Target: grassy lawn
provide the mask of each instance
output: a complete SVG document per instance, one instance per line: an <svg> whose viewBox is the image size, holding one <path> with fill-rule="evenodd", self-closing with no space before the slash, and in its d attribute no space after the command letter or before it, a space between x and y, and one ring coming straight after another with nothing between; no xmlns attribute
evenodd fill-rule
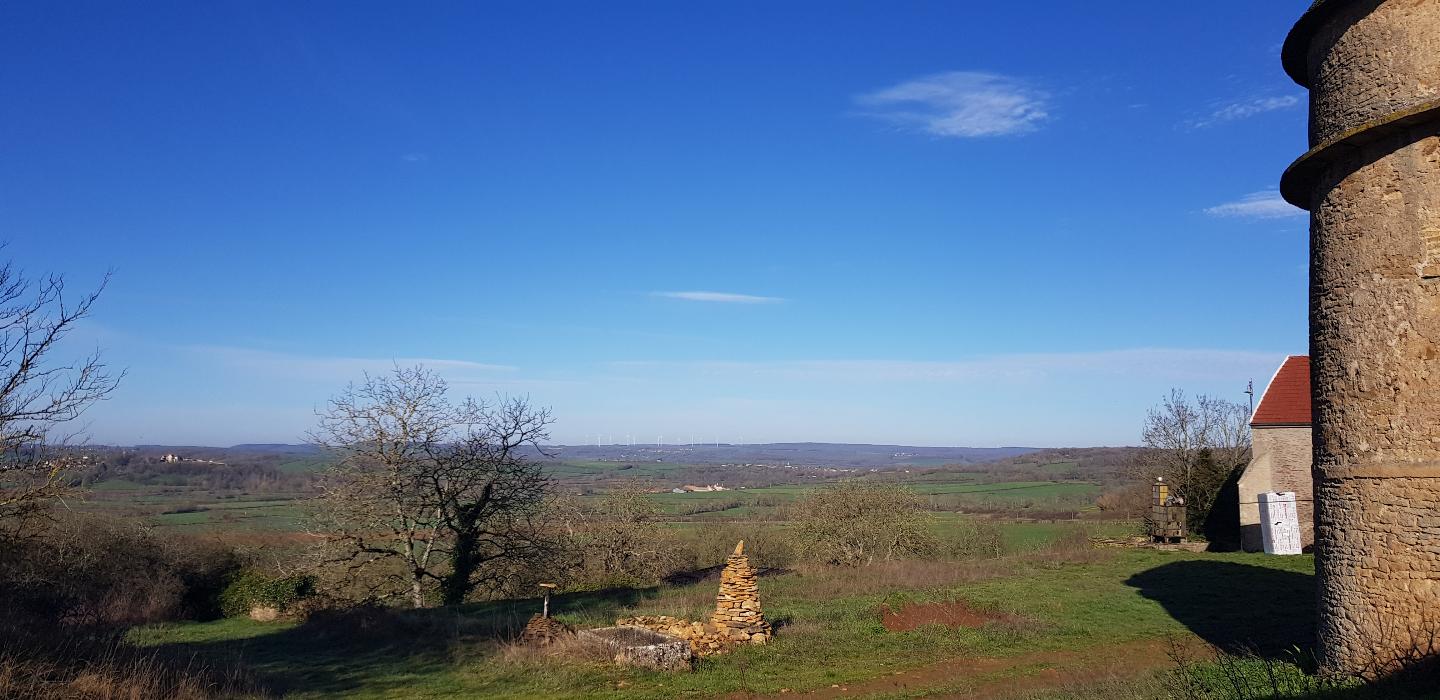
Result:
<svg viewBox="0 0 1440 700"><path fill-rule="evenodd" d="M160 626L135 630L134 641L220 662L237 658L292 697L594 697L639 698L707 697L742 691L771 693L858 682L959 657L1012 657L1039 653L1095 650L1123 643L1171 636L1203 640L1227 649L1251 648L1263 654L1281 654L1293 645L1309 645L1313 602L1313 558L1127 550L1050 552L981 562L907 562L861 570L810 569L762 579L761 592L768 617L780 627L774 643L702 661L694 673L669 675L620 668L608 664L538 658L507 647L503 642L539 605L533 600L468 605L458 610L420 611L366 633L328 628L324 624L261 623L239 620ZM576 625L602 625L631 612L701 617L713 603L714 582L687 586L564 594L552 604L559 618ZM928 625L909 632L887 632L880 623L879 606L958 600L1002 615L1003 621L972 629Z"/></svg>

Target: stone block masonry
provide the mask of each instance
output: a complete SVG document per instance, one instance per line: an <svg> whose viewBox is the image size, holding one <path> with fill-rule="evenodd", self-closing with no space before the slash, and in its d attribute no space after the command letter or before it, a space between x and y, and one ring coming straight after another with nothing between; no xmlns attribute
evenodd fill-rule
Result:
<svg viewBox="0 0 1440 700"><path fill-rule="evenodd" d="M1398 660L1435 651L1440 612L1440 247L1435 244L1440 218L1440 3L1433 0L1320 0L1305 13L1285 41L1281 58L1289 75L1310 90L1310 150L1287 169L1279 189L1288 202L1311 211L1311 271L1310 308L1319 657L1329 671L1385 672Z"/></svg>

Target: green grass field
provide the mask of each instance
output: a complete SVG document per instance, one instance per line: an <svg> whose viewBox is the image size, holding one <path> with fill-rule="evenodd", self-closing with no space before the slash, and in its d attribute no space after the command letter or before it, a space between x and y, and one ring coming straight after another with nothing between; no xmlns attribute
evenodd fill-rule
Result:
<svg viewBox="0 0 1440 700"><path fill-rule="evenodd" d="M409 621L369 639L318 626L233 620L141 628L131 635L135 642L216 662L240 658L289 698L419 698L444 697L659 698L724 696L730 693L820 689L920 670L950 658L1020 659L1025 662L1003 667L1005 674L1039 673L1048 665L1029 660L1050 658L1057 664L1069 654L1098 655L1135 643L1160 644L1168 637L1279 656L1290 646L1308 644L1313 602L1312 559L1134 550L1098 552L1035 556L981 562L919 562L865 570L807 571L762 579L761 592L768 616L780 626L775 643L701 661L694 673L672 675L626 669L605 663L549 659L509 649L502 640L539 607L535 599L468 605L458 610L409 613ZM559 618L578 626L601 625L629 613L699 616L712 604L714 583L562 595L553 604ZM888 632L880 623L880 606L959 600L1004 616L1004 621L976 629L927 626L908 632ZM983 673L934 678L929 688L961 693L988 678Z"/></svg>

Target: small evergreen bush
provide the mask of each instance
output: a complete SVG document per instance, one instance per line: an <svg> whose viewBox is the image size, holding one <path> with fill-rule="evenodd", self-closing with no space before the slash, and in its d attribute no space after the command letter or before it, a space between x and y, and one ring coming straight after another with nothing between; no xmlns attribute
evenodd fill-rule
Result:
<svg viewBox="0 0 1440 700"><path fill-rule="evenodd" d="M246 571L235 577L221 593L220 600L223 613L228 617L247 616L253 607L272 607L283 613L291 609L297 603L314 592L314 577L304 575L273 577L254 571Z"/></svg>

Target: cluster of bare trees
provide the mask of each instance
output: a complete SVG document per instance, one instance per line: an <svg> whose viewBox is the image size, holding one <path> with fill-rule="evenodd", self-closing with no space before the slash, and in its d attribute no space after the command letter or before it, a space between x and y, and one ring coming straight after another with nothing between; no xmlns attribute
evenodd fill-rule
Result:
<svg viewBox="0 0 1440 700"><path fill-rule="evenodd" d="M418 608L437 597L444 604L460 603L477 588L499 592L525 576L528 563L543 559L552 548L543 519L550 483L525 449L540 449L552 421L549 409L533 408L525 398L499 398L493 404L470 399L451 401L445 379L424 367L396 368L388 374L368 377L337 395L321 413L311 441L332 451L337 461L320 477L320 495L316 501L319 530L330 546L324 563L339 566L374 599L403 594Z"/></svg>
<svg viewBox="0 0 1440 700"><path fill-rule="evenodd" d="M1137 482L1142 482L1148 497L1148 483L1157 477L1163 477L1174 494L1183 498L1192 530L1200 530L1225 485L1249 461L1251 442L1248 411L1246 405L1207 395L1189 396L1175 388L1163 401L1148 412L1142 432L1142 443L1147 448L1134 468Z"/></svg>

